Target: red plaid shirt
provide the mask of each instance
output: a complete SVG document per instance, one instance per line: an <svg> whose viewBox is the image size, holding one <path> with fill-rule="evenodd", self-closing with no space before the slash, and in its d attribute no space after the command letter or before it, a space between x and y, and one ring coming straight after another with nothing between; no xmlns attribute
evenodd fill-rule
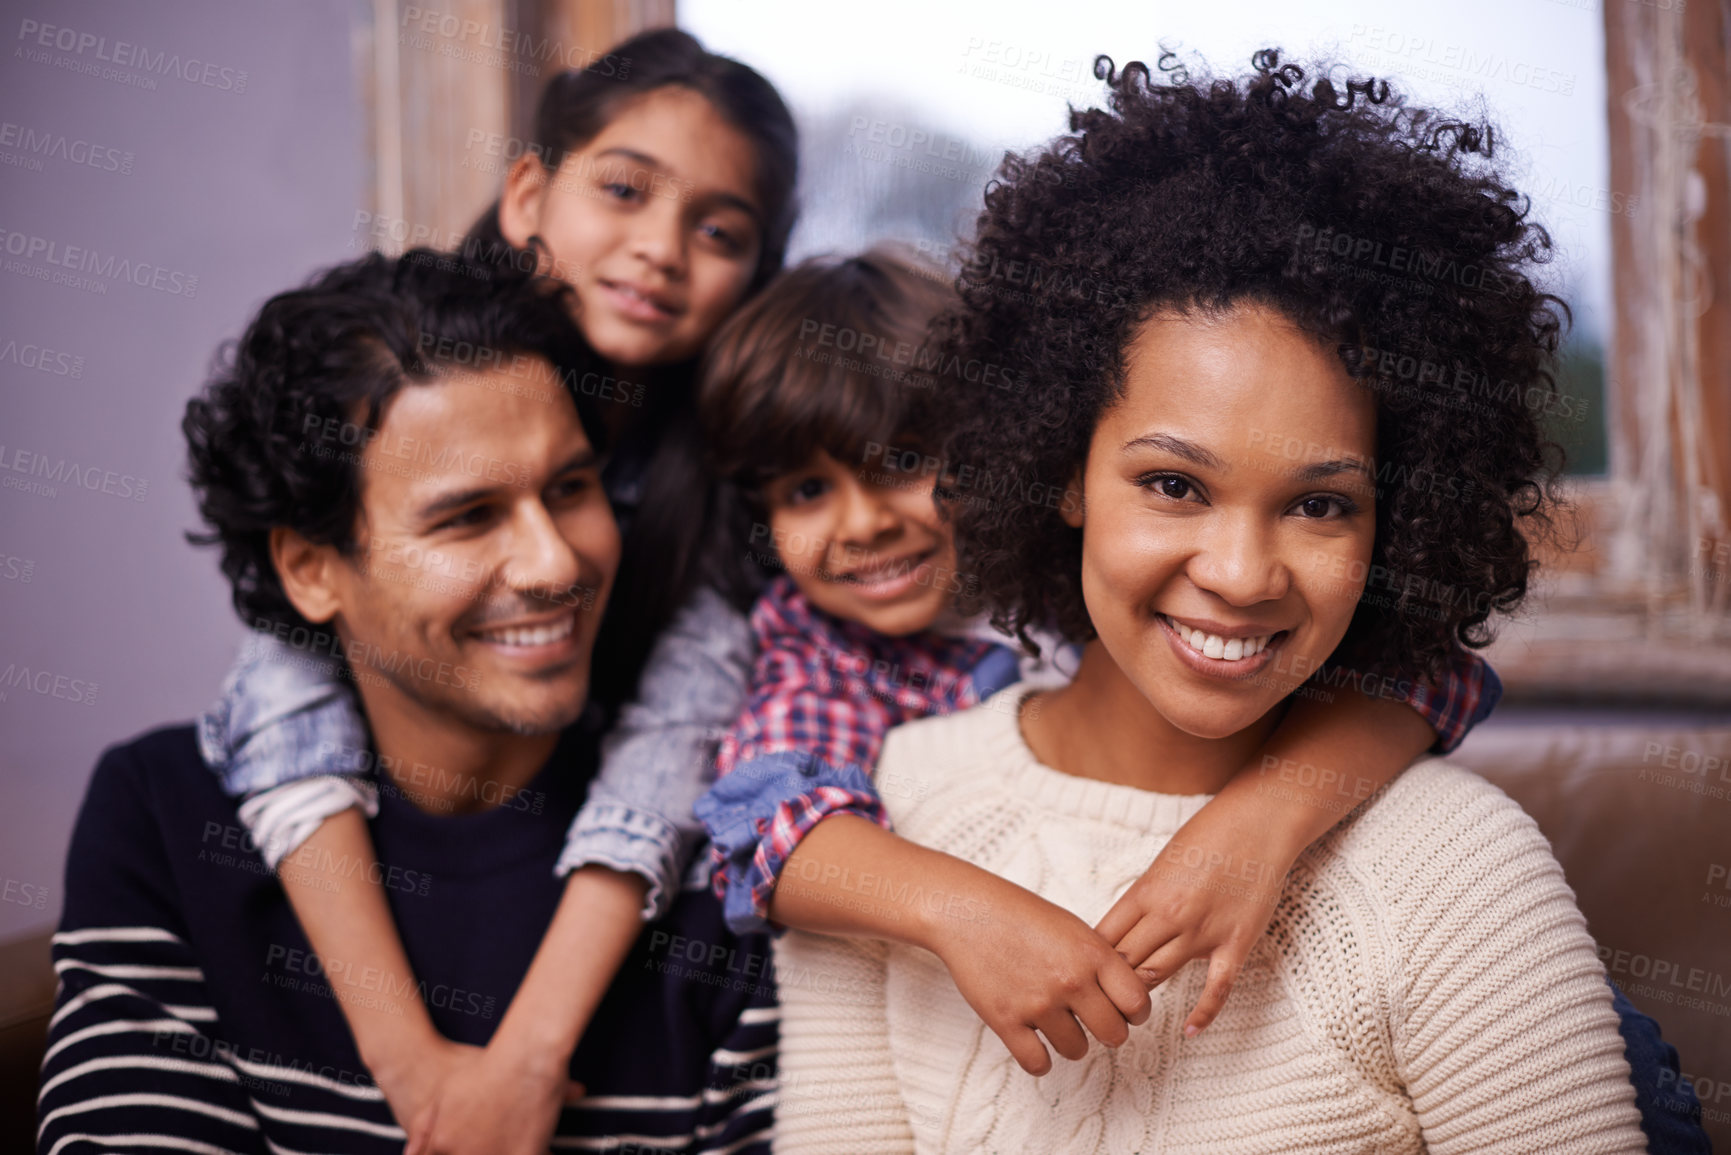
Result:
<svg viewBox="0 0 1731 1155"><path fill-rule="evenodd" d="M813 607L785 574L771 583L750 614L757 650L748 702L716 753L718 784L697 808L715 840L713 884L735 929L765 925L769 900L787 858L816 823L835 813L852 813L889 829L891 824L870 778L888 730L904 721L966 709L1019 678L1013 650L980 638L947 636L929 631L904 637L885 637L859 624L834 618ZM1356 687L1407 702L1440 734L1433 749L1446 754L1492 709L1502 689L1492 669L1473 653L1462 650L1440 686L1412 679ZM729 795L734 822L719 821L722 794ZM742 767L762 785L727 777ZM745 837L739 837L740 813L748 814Z"/></svg>

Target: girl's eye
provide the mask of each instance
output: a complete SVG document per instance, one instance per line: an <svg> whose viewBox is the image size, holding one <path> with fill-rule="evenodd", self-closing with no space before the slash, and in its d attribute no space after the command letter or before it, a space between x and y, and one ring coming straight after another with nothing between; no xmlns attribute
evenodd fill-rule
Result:
<svg viewBox="0 0 1731 1155"><path fill-rule="evenodd" d="M787 493L786 502L790 505L802 504L819 498L827 491L828 485L822 478L810 477L797 482Z"/></svg>
<svg viewBox="0 0 1731 1155"><path fill-rule="evenodd" d="M1358 511L1358 506L1353 502L1341 496L1327 495L1315 495L1301 500L1296 508L1304 518L1316 520L1337 519L1352 515Z"/></svg>
<svg viewBox="0 0 1731 1155"><path fill-rule="evenodd" d="M707 222L699 227L699 231L705 236L717 242L730 250L737 250L740 246L740 242L733 232L723 226Z"/></svg>

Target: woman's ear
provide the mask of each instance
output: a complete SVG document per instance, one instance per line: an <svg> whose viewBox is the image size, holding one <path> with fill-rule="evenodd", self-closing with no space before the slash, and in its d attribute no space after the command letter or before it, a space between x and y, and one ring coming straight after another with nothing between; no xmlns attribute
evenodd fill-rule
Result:
<svg viewBox="0 0 1731 1155"><path fill-rule="evenodd" d="M529 239L539 231L544 200L550 183L549 174L537 156L523 155L510 167L499 203L499 226L504 239L516 249L529 248Z"/></svg>
<svg viewBox="0 0 1731 1155"><path fill-rule="evenodd" d="M342 560L333 546L315 544L294 530L281 526L271 529L269 541L272 561L289 601L307 622L321 625L329 622L342 607L336 571Z"/></svg>
<svg viewBox="0 0 1731 1155"><path fill-rule="evenodd" d="M1084 522L1085 504L1082 476L1082 469L1078 467L1067 486L1059 510L1061 516L1066 523L1073 528L1081 528Z"/></svg>

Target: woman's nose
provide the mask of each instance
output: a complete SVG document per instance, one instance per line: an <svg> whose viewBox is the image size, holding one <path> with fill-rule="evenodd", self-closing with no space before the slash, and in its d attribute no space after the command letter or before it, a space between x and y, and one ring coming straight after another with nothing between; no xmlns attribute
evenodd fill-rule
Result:
<svg viewBox="0 0 1731 1155"><path fill-rule="evenodd" d="M1190 578L1195 584L1234 606L1247 606L1284 597L1290 586L1290 570L1278 547L1276 530L1257 516L1247 512L1241 515L1222 513L1206 530L1189 567Z"/></svg>

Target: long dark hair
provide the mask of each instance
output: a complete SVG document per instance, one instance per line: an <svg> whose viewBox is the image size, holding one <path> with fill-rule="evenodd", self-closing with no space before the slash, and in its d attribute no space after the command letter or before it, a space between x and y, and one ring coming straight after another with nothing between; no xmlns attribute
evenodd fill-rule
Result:
<svg viewBox="0 0 1731 1155"><path fill-rule="evenodd" d="M740 609L749 603L757 582L719 531L721 511L730 507L704 469L703 440L694 414L695 360L654 370L644 413L628 440L652 447L640 497L624 541L620 572L597 644L592 693L610 708L630 699L654 641L702 579L710 582ZM793 118L774 86L748 65L707 51L697 39L677 29L658 29L625 40L587 68L563 71L550 79L538 103L530 144L546 169L555 171L569 153L583 147L632 101L658 89L677 85L699 93L754 145L757 193L763 219L761 253L746 295L752 295L780 271L797 211L798 139ZM471 228L462 251L479 258L534 269L539 254L514 248L503 238L496 201Z"/></svg>

